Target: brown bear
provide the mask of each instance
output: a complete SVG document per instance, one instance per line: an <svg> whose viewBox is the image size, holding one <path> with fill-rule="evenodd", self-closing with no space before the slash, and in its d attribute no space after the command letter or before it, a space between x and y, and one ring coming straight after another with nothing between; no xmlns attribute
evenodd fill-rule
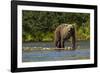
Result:
<svg viewBox="0 0 100 73"><path fill-rule="evenodd" d="M75 28L74 24L62 24L60 25L56 28L56 29L54 33L55 37L54 38L55 46L58 48L64 48L64 44L65 40L68 40L71 36L72 38L72 49L75 49L76 40L75 42L76 38L75 37Z"/></svg>

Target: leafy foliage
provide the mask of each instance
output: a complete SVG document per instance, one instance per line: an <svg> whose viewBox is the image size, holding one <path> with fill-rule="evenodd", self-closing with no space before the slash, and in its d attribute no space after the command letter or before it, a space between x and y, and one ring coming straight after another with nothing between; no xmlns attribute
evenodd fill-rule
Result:
<svg viewBox="0 0 100 73"><path fill-rule="evenodd" d="M54 31L58 25L63 24L61 23L65 23L67 24L72 23L70 24L76 23L76 29L77 39L84 40L86 40L90 38L90 14L86 13L76 13L60 12L55 12L39 11L31 11L23 10L22 13L22 35L23 41L53 41Z"/></svg>

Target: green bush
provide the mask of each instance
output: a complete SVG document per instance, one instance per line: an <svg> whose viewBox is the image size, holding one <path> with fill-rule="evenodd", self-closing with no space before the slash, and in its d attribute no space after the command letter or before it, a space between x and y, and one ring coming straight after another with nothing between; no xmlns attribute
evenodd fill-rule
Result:
<svg viewBox="0 0 100 73"><path fill-rule="evenodd" d="M77 40L88 40L90 37L90 14L88 13L76 13L60 12L53 12L39 11L35 11L23 10L22 13L23 17L22 15L22 38L23 42L26 41L28 42L33 41L33 42L36 41L53 41L54 39L54 31L56 28L58 26L63 23L69 24L69 23L73 24L71 23L76 23L76 36ZM84 24L86 25L83 25Z"/></svg>

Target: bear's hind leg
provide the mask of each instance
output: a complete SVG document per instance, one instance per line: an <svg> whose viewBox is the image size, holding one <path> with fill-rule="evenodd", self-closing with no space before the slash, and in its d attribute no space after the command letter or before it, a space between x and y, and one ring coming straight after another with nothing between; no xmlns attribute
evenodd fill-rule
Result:
<svg viewBox="0 0 100 73"><path fill-rule="evenodd" d="M61 42L59 41L57 45L57 48L61 48Z"/></svg>

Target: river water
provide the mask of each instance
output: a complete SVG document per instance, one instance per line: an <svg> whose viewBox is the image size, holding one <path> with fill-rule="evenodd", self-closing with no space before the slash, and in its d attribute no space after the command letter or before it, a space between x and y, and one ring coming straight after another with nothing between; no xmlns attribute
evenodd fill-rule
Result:
<svg viewBox="0 0 100 73"><path fill-rule="evenodd" d="M64 50L59 50L61 51L57 50L45 50L39 51L41 50L31 51L27 51L29 52L25 51L22 51L22 62L34 62L47 61L51 61L66 60L83 60L91 58L90 57L90 41L80 41L78 42L77 43L77 49L73 51L69 50L68 51ZM29 43L23 43L23 47L30 47L34 48L34 47L49 48L54 48L55 47L53 42L33 42ZM69 42L65 43L65 47L71 46L71 44L72 43Z"/></svg>

